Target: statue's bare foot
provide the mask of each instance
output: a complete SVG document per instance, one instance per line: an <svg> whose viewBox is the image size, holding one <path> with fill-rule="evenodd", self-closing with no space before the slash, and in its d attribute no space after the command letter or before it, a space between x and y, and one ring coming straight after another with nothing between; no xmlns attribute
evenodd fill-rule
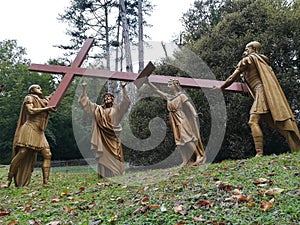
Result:
<svg viewBox="0 0 300 225"><path fill-rule="evenodd" d="M1 184L1 189L6 189L10 186L11 182L12 181L7 180L9 181L6 181L6 183L2 185Z"/></svg>
<svg viewBox="0 0 300 225"><path fill-rule="evenodd" d="M204 163L206 158L205 156L200 156L200 155L196 157L196 161L195 162L190 165L192 166L198 166L200 164Z"/></svg>
<svg viewBox="0 0 300 225"><path fill-rule="evenodd" d="M180 168L184 167L188 165L188 162L182 162L182 165L181 163Z"/></svg>

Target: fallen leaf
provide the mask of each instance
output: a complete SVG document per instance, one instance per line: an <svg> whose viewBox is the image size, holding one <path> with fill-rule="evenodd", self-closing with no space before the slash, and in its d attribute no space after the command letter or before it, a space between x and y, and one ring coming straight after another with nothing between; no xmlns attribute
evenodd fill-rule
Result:
<svg viewBox="0 0 300 225"><path fill-rule="evenodd" d="M273 207L273 201L275 200L267 201L263 200L261 201L260 210L265 211L266 211Z"/></svg>
<svg viewBox="0 0 300 225"><path fill-rule="evenodd" d="M174 212L182 215L186 215L187 213L188 212L184 209L183 205L179 205L174 207L173 208Z"/></svg>
<svg viewBox="0 0 300 225"><path fill-rule="evenodd" d="M31 225L42 225L41 221L38 221L34 219L33 220L29 220L28 223Z"/></svg>
<svg viewBox="0 0 300 225"><path fill-rule="evenodd" d="M60 199L56 198L55 198L51 200L51 203L56 203L60 202Z"/></svg>
<svg viewBox="0 0 300 225"><path fill-rule="evenodd" d="M283 192L284 190L285 189L276 188L272 188L274 189L270 189L264 192L264 195L269 196L276 196L274 195L279 194Z"/></svg>
<svg viewBox="0 0 300 225"><path fill-rule="evenodd" d="M242 194L241 195L237 195L236 197L239 203L242 202L247 202L248 200L247 201L247 196L246 196Z"/></svg>
<svg viewBox="0 0 300 225"><path fill-rule="evenodd" d="M234 189L232 192L233 195L242 195L242 191L238 189Z"/></svg>
<svg viewBox="0 0 300 225"><path fill-rule="evenodd" d="M200 200L197 204L198 207L208 206L209 207L213 207L214 203L208 200Z"/></svg>
<svg viewBox="0 0 300 225"><path fill-rule="evenodd" d="M254 198L253 195L249 195L248 194L247 199L248 202L253 201Z"/></svg>
<svg viewBox="0 0 300 225"><path fill-rule="evenodd" d="M112 223L113 222L117 220L118 216L119 215L115 215L109 219L108 222Z"/></svg>
<svg viewBox="0 0 300 225"><path fill-rule="evenodd" d="M79 189L81 191L83 191L87 188L85 186L81 186Z"/></svg>
<svg viewBox="0 0 300 225"><path fill-rule="evenodd" d="M269 179L264 178L260 178L257 180L253 181L253 184L262 186L266 186L269 181L267 180Z"/></svg>
<svg viewBox="0 0 300 225"><path fill-rule="evenodd" d="M160 208L160 205L149 205L149 208L152 209L156 209Z"/></svg>
<svg viewBox="0 0 300 225"><path fill-rule="evenodd" d="M158 199L162 200L163 199L163 195L161 194L159 194L158 197Z"/></svg>
<svg viewBox="0 0 300 225"><path fill-rule="evenodd" d="M125 200L123 198L119 197L117 199L118 204L119 202L120 204L125 202Z"/></svg>
<svg viewBox="0 0 300 225"><path fill-rule="evenodd" d="M60 225L61 224L60 221L53 221L46 224L47 225Z"/></svg>
<svg viewBox="0 0 300 225"><path fill-rule="evenodd" d="M199 222L204 221L203 216L201 215L198 217L194 217L193 220L195 222Z"/></svg>
<svg viewBox="0 0 300 225"><path fill-rule="evenodd" d="M9 212L7 211L0 211L0 216L4 216L9 215Z"/></svg>
<svg viewBox="0 0 300 225"><path fill-rule="evenodd" d="M253 202L247 202L247 205L250 207L252 207L256 204Z"/></svg>
<svg viewBox="0 0 300 225"><path fill-rule="evenodd" d="M144 206L143 208L139 208L134 211L133 214L144 213L149 209L149 206Z"/></svg>
<svg viewBox="0 0 300 225"><path fill-rule="evenodd" d="M218 185L218 189L221 190L225 190L227 192L231 191L233 187L232 186L232 185L225 183L221 183Z"/></svg>
<svg viewBox="0 0 300 225"><path fill-rule="evenodd" d="M148 197L144 197L141 201L141 204L145 205L145 203L146 205L149 200L149 198Z"/></svg>
<svg viewBox="0 0 300 225"><path fill-rule="evenodd" d="M31 205L27 204L24 208L24 212L29 212L31 208Z"/></svg>
<svg viewBox="0 0 300 225"><path fill-rule="evenodd" d="M184 210L183 205L179 205L174 207L173 208L174 212L177 213L183 210Z"/></svg>
<svg viewBox="0 0 300 225"><path fill-rule="evenodd" d="M61 192L60 196L62 197L68 194L68 191L67 190L63 190L63 192Z"/></svg>
<svg viewBox="0 0 300 225"><path fill-rule="evenodd" d="M63 209L63 212L70 213L72 210L73 209L69 206L65 206Z"/></svg>
<svg viewBox="0 0 300 225"><path fill-rule="evenodd" d="M166 212L167 210L167 209L163 203L160 208L161 213L162 212Z"/></svg>
<svg viewBox="0 0 300 225"><path fill-rule="evenodd" d="M18 224L18 221L16 220L12 220L14 221L11 221L7 224L10 225L14 225Z"/></svg>

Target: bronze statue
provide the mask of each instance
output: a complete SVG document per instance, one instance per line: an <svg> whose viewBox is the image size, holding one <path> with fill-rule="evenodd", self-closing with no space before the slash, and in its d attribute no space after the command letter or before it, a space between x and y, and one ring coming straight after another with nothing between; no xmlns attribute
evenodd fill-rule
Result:
<svg viewBox="0 0 300 225"><path fill-rule="evenodd" d="M82 94L79 99L79 103L84 111L93 118L92 132L91 145L91 150L95 152L96 157L98 165L98 174L99 178L106 177L110 177L124 174L124 159L122 147L121 142L119 135L122 129L120 122L121 120L128 110L131 103L126 91L126 83L122 82L123 97L122 101L118 104L114 104L114 96L110 93L104 93L103 100L104 104L98 105L90 101L87 95L86 90L86 83L82 83Z"/></svg>
<svg viewBox="0 0 300 225"><path fill-rule="evenodd" d="M239 62L235 71L228 78L220 88L223 90L231 85L241 74L254 101L250 111L250 118L248 123L251 129L256 151L256 156L258 157L263 155L263 134L259 122L264 121L271 127L272 127L281 133L286 139L292 152L300 150L300 137L298 128L295 119L280 85L270 65L268 57L258 53L261 49L261 44L255 40L246 45L243 59Z"/></svg>
<svg viewBox="0 0 300 225"><path fill-rule="evenodd" d="M37 153L41 153L43 157L42 172L43 170L43 183L48 185L49 179L51 156L50 148L44 133L48 122L49 112L53 112L57 109L47 106L50 96L46 97L42 97L42 88L38 85L35 84L30 86L28 90L29 94L25 97L22 105L18 122L13 142L13 146L12 159L8 175L8 179L5 184L0 187L3 188L8 188L14 177L15 187L22 187L28 185L30 182L31 177L37 157Z"/></svg>
<svg viewBox="0 0 300 225"><path fill-rule="evenodd" d="M198 115L194 107L188 98L185 94L181 92L181 88L180 84L178 80L170 80L168 83L170 94L165 93L161 91L152 83L148 80L146 80L150 87L165 100L167 101L167 108L169 112L169 118L173 133L176 145L178 147L182 157L183 162L182 162L181 166L184 166L188 165L195 166L205 162L206 159L205 152L200 135L199 125L197 119Z"/></svg>

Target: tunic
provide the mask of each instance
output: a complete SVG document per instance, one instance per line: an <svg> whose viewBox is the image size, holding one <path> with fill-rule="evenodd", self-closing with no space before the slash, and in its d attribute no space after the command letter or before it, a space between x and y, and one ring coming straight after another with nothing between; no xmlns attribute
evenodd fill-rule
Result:
<svg viewBox="0 0 300 225"><path fill-rule="evenodd" d="M282 89L272 69L269 64L267 56L252 53L241 60L238 65L236 71L225 81L227 87L236 79L239 74L243 73L247 85L250 92L254 100L253 104L250 111L250 114L259 114L270 113L272 117L275 128L279 130L291 131L295 137L299 140L300 136L298 128L295 119Z"/></svg>
<svg viewBox="0 0 300 225"><path fill-rule="evenodd" d="M20 114L13 142L13 151L12 158L17 154L20 147L24 147L30 149L20 163L19 167L14 179L16 186L20 187L25 186L29 184L34 167L35 163L36 163L37 153L43 149L50 148L45 136L44 132L46 128L48 122L49 116L49 112L35 112L31 110L26 107L27 104L32 104L34 108L43 108L47 106L49 99L47 98L41 98L34 94L30 94L25 97L23 103L21 107Z"/></svg>

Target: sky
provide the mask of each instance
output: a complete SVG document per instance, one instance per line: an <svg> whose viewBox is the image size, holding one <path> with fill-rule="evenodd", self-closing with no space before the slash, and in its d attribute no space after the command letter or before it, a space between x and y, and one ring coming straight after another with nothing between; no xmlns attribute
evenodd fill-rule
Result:
<svg viewBox="0 0 300 225"><path fill-rule="evenodd" d="M53 45L67 44L70 37L65 34L66 32L67 25L57 20L58 14L63 13L66 8L70 5L70 0L5 0L0 2L0 41L11 39L17 40L18 46L25 47L28 57L32 63L45 63L48 59L63 56L63 51ZM144 31L151 37L151 41L168 42L172 40L172 36L179 34L182 29L180 19L183 13L187 11L191 6L195 0L150 0L155 7L151 17L146 17L148 23L152 24L153 28Z"/></svg>

